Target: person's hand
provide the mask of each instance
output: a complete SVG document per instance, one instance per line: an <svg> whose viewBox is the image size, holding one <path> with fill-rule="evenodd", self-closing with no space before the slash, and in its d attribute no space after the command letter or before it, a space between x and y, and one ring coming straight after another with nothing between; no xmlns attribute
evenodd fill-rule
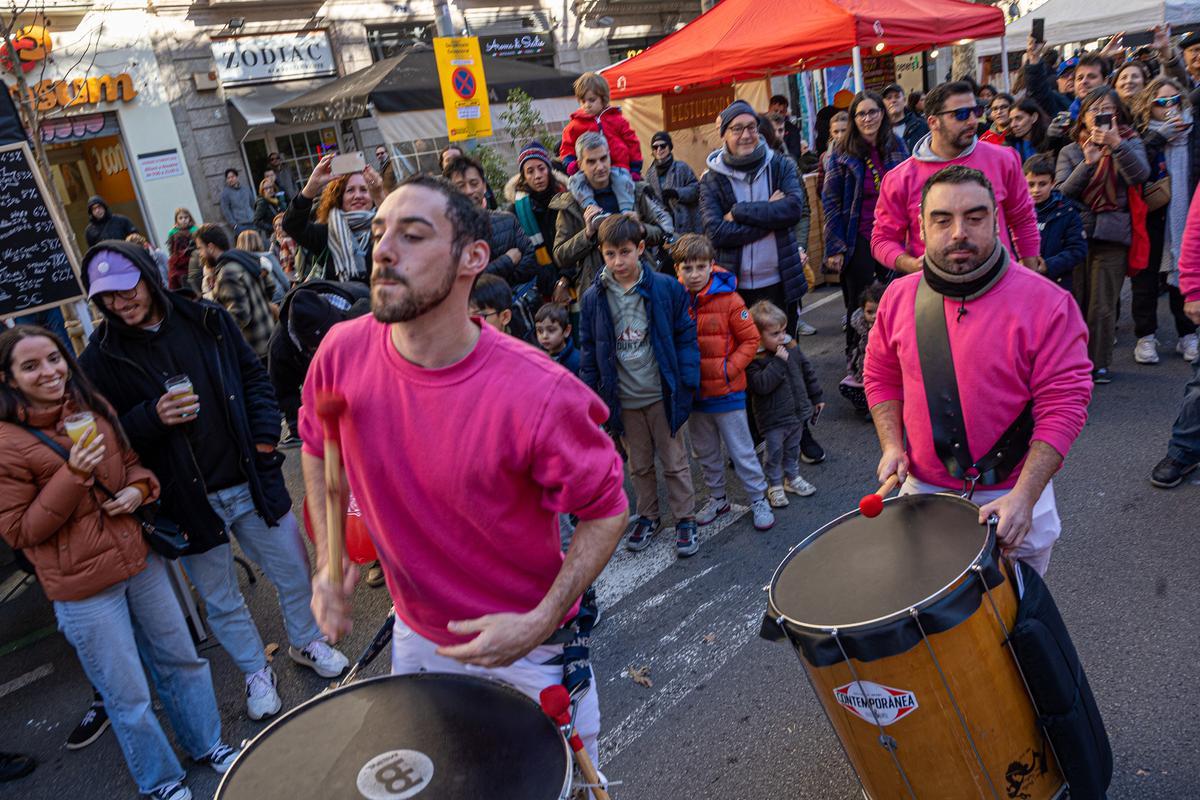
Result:
<svg viewBox="0 0 1200 800"><path fill-rule="evenodd" d="M722 218L726 221L731 222L735 221L732 214L732 210L728 211Z"/></svg>
<svg viewBox="0 0 1200 800"><path fill-rule="evenodd" d="M450 622L447 627L450 632L458 635L479 634L467 643L437 648L437 654L457 660L463 663L489 668L508 666L542 644L554 631L556 622L548 622L534 611L527 614L501 613L488 615L472 620Z"/></svg>
<svg viewBox="0 0 1200 800"><path fill-rule="evenodd" d="M1047 136L1053 138L1061 138L1066 136L1070 123L1069 118L1064 119L1056 115L1051 121L1047 128Z"/></svg>
<svg viewBox="0 0 1200 800"><path fill-rule="evenodd" d="M1032 523L1032 510L1037 498L1027 498L1024 493L1015 489L1007 494L981 507L979 513L979 523L984 524L990 515L996 514L999 519L996 536L1002 551L1006 554L1010 554L1020 546L1031 529Z"/></svg>
<svg viewBox="0 0 1200 800"><path fill-rule="evenodd" d="M842 270L844 262L844 253L840 253L828 257L826 260L826 267L829 272L834 273L838 273Z"/></svg>
<svg viewBox="0 0 1200 800"><path fill-rule="evenodd" d="M368 165L362 172L363 177L376 209L388 195L382 178L378 171L372 166Z"/></svg>
<svg viewBox="0 0 1200 800"><path fill-rule="evenodd" d="M662 191L662 200L665 202L669 202L678 200L678 191L673 188L667 188Z"/></svg>
<svg viewBox="0 0 1200 800"><path fill-rule="evenodd" d="M86 475L90 475L103 459L106 449L103 444L104 434L98 434L91 437L91 441L84 445L86 438L73 445L69 453L68 464L75 472Z"/></svg>
<svg viewBox="0 0 1200 800"><path fill-rule="evenodd" d="M1036 258L1036 263L1033 268L1036 271L1041 274L1047 274L1048 270L1047 263L1043 257L1040 256Z"/></svg>
<svg viewBox="0 0 1200 800"><path fill-rule="evenodd" d="M786 362L789 358L788 350L787 350L786 346L781 344L776 349L774 355L779 358Z"/></svg>
<svg viewBox="0 0 1200 800"><path fill-rule="evenodd" d="M899 271L907 274L910 273L921 271L923 267L923 259L906 253L904 253L897 258L895 266Z"/></svg>
<svg viewBox="0 0 1200 800"><path fill-rule="evenodd" d="M1022 58L1022 63L1027 65L1036 63L1040 60L1045 49L1045 42L1038 42L1031 34L1027 40L1027 46Z"/></svg>
<svg viewBox="0 0 1200 800"><path fill-rule="evenodd" d="M824 410L826 406L826 402L820 402L815 405L813 414L811 418L812 420L816 420Z"/></svg>
<svg viewBox="0 0 1200 800"><path fill-rule="evenodd" d="M306 198L313 200L320 196L325 186L334 180L331 163L334 157L335 153L328 153L319 160L301 191Z"/></svg>
<svg viewBox="0 0 1200 800"><path fill-rule="evenodd" d="M1156 25L1153 30L1154 34L1152 45L1153 49L1157 50L1160 56L1160 60L1164 63L1170 60L1172 56L1172 48L1170 39L1171 33L1171 28L1169 24Z"/></svg>
<svg viewBox="0 0 1200 800"><path fill-rule="evenodd" d="M1183 310L1185 315L1193 322L1200 325L1200 301L1190 301L1185 303Z"/></svg>
<svg viewBox="0 0 1200 800"><path fill-rule="evenodd" d="M598 205L590 205L584 211L584 218L587 236L591 238L595 236L598 227L597 218L602 215L603 211Z"/></svg>
<svg viewBox="0 0 1200 800"><path fill-rule="evenodd" d="M884 449L877 468L877 478L880 484L885 483L890 476L896 475L901 485L907 479L909 467L909 459L903 448L897 447L889 447Z"/></svg>
<svg viewBox="0 0 1200 800"><path fill-rule="evenodd" d="M114 497L101 505L101 509L109 516L114 516L131 513L141 506L144 497L137 487L129 486L116 493Z"/></svg>
<svg viewBox="0 0 1200 800"><path fill-rule="evenodd" d="M1082 148L1085 162L1090 165L1097 164L1102 155L1102 148L1089 139L1083 143Z"/></svg>
<svg viewBox="0 0 1200 800"><path fill-rule="evenodd" d="M197 395L193 393L185 394L176 394L168 392L159 399L156 405L156 412L160 420L164 425L173 426L190 422L199 411L199 400Z"/></svg>
<svg viewBox="0 0 1200 800"><path fill-rule="evenodd" d="M312 593L311 608L315 619L321 631L332 645L352 631L352 608L350 600L359 577L359 570L349 559L343 557L343 584L339 587L332 582L327 565L319 567L312 580Z"/></svg>
<svg viewBox="0 0 1200 800"><path fill-rule="evenodd" d="M507 250L504 254L512 261L514 265L519 263L521 261L523 253L520 249L514 247Z"/></svg>
<svg viewBox="0 0 1200 800"><path fill-rule="evenodd" d="M1110 38L1103 48L1097 54L1104 58L1111 58L1120 53L1123 47L1123 38L1126 32L1122 31Z"/></svg>
<svg viewBox="0 0 1200 800"><path fill-rule="evenodd" d="M1103 129L1093 129L1091 133L1091 138L1096 144L1107 147L1111 150L1117 149L1122 141L1119 133L1115 126L1111 126Z"/></svg>
<svg viewBox="0 0 1200 800"><path fill-rule="evenodd" d="M785 199L786 196L781 190L777 189L770 195L768 202L773 202Z"/></svg>

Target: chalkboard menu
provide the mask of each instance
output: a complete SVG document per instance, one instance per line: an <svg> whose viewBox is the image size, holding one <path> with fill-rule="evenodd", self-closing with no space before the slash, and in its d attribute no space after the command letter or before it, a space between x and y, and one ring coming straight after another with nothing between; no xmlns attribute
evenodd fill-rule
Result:
<svg viewBox="0 0 1200 800"><path fill-rule="evenodd" d="M0 317L35 311L80 298L83 294L73 259L65 243L66 229L52 212L45 188L27 143L19 142L0 147Z"/></svg>

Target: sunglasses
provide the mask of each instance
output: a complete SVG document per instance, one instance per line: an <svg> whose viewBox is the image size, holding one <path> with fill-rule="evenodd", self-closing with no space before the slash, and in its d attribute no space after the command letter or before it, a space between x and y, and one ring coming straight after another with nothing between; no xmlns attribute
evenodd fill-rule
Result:
<svg viewBox="0 0 1200 800"><path fill-rule="evenodd" d="M1181 102L1181 96L1177 94L1172 96L1155 98L1152 100L1153 104L1159 107L1166 108L1178 106Z"/></svg>
<svg viewBox="0 0 1200 800"><path fill-rule="evenodd" d="M955 119L960 122L966 121L972 117L982 117L984 113L984 106L980 104L956 109L937 112L936 116L947 115L953 115Z"/></svg>

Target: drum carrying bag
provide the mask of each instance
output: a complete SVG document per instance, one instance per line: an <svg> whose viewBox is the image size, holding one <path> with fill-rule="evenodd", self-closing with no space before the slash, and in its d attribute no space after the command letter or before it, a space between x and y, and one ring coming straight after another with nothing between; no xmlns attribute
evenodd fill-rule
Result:
<svg viewBox="0 0 1200 800"><path fill-rule="evenodd" d="M1048 588L1036 571L1025 564L1018 562L1025 589L1019 605L1017 620L1009 638L1040 715L1039 722L1052 744L1062 772L1070 787L1070 800L1102 800L1111 781L1113 766L1112 751L1101 716L1079 658Z"/></svg>

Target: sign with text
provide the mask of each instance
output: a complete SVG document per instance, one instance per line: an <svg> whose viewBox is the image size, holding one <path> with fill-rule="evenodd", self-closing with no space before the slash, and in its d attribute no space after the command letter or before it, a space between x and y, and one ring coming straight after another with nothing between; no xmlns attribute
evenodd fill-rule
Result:
<svg viewBox="0 0 1200 800"><path fill-rule="evenodd" d="M539 33L481 37L480 42L481 51L486 55L493 57L508 57L538 55L553 52L552 40L549 34Z"/></svg>
<svg viewBox="0 0 1200 800"><path fill-rule="evenodd" d="M435 37L434 42L435 54L442 94L449 140L454 141L491 136L493 132L486 83L478 37Z"/></svg>
<svg viewBox="0 0 1200 800"><path fill-rule="evenodd" d="M184 173L181 159L178 150L171 149L137 155L137 160L144 180L149 181L182 176Z"/></svg>
<svg viewBox="0 0 1200 800"><path fill-rule="evenodd" d="M924 86L924 57L920 52L895 58L895 70L896 80L905 90L906 94L915 91L922 91Z"/></svg>
<svg viewBox="0 0 1200 800"><path fill-rule="evenodd" d="M212 41L212 50L221 84L226 87L241 85L286 81L294 79L336 75L337 71L327 31L322 30L304 32L269 34L220 39Z"/></svg>
<svg viewBox="0 0 1200 800"><path fill-rule="evenodd" d="M893 55L885 55L877 57L863 57L863 85L866 90L879 92L888 85L895 82L895 61Z"/></svg>
<svg viewBox="0 0 1200 800"><path fill-rule="evenodd" d="M719 113L735 100L735 91L732 85L710 89L676 94L668 93L662 95L664 128L668 131L672 131L706 125L714 125Z"/></svg>
<svg viewBox="0 0 1200 800"><path fill-rule="evenodd" d="M52 211L46 188L27 144L19 142L0 146L0 317L31 312L81 298L83 293L73 255L64 243L68 235L65 225Z"/></svg>

